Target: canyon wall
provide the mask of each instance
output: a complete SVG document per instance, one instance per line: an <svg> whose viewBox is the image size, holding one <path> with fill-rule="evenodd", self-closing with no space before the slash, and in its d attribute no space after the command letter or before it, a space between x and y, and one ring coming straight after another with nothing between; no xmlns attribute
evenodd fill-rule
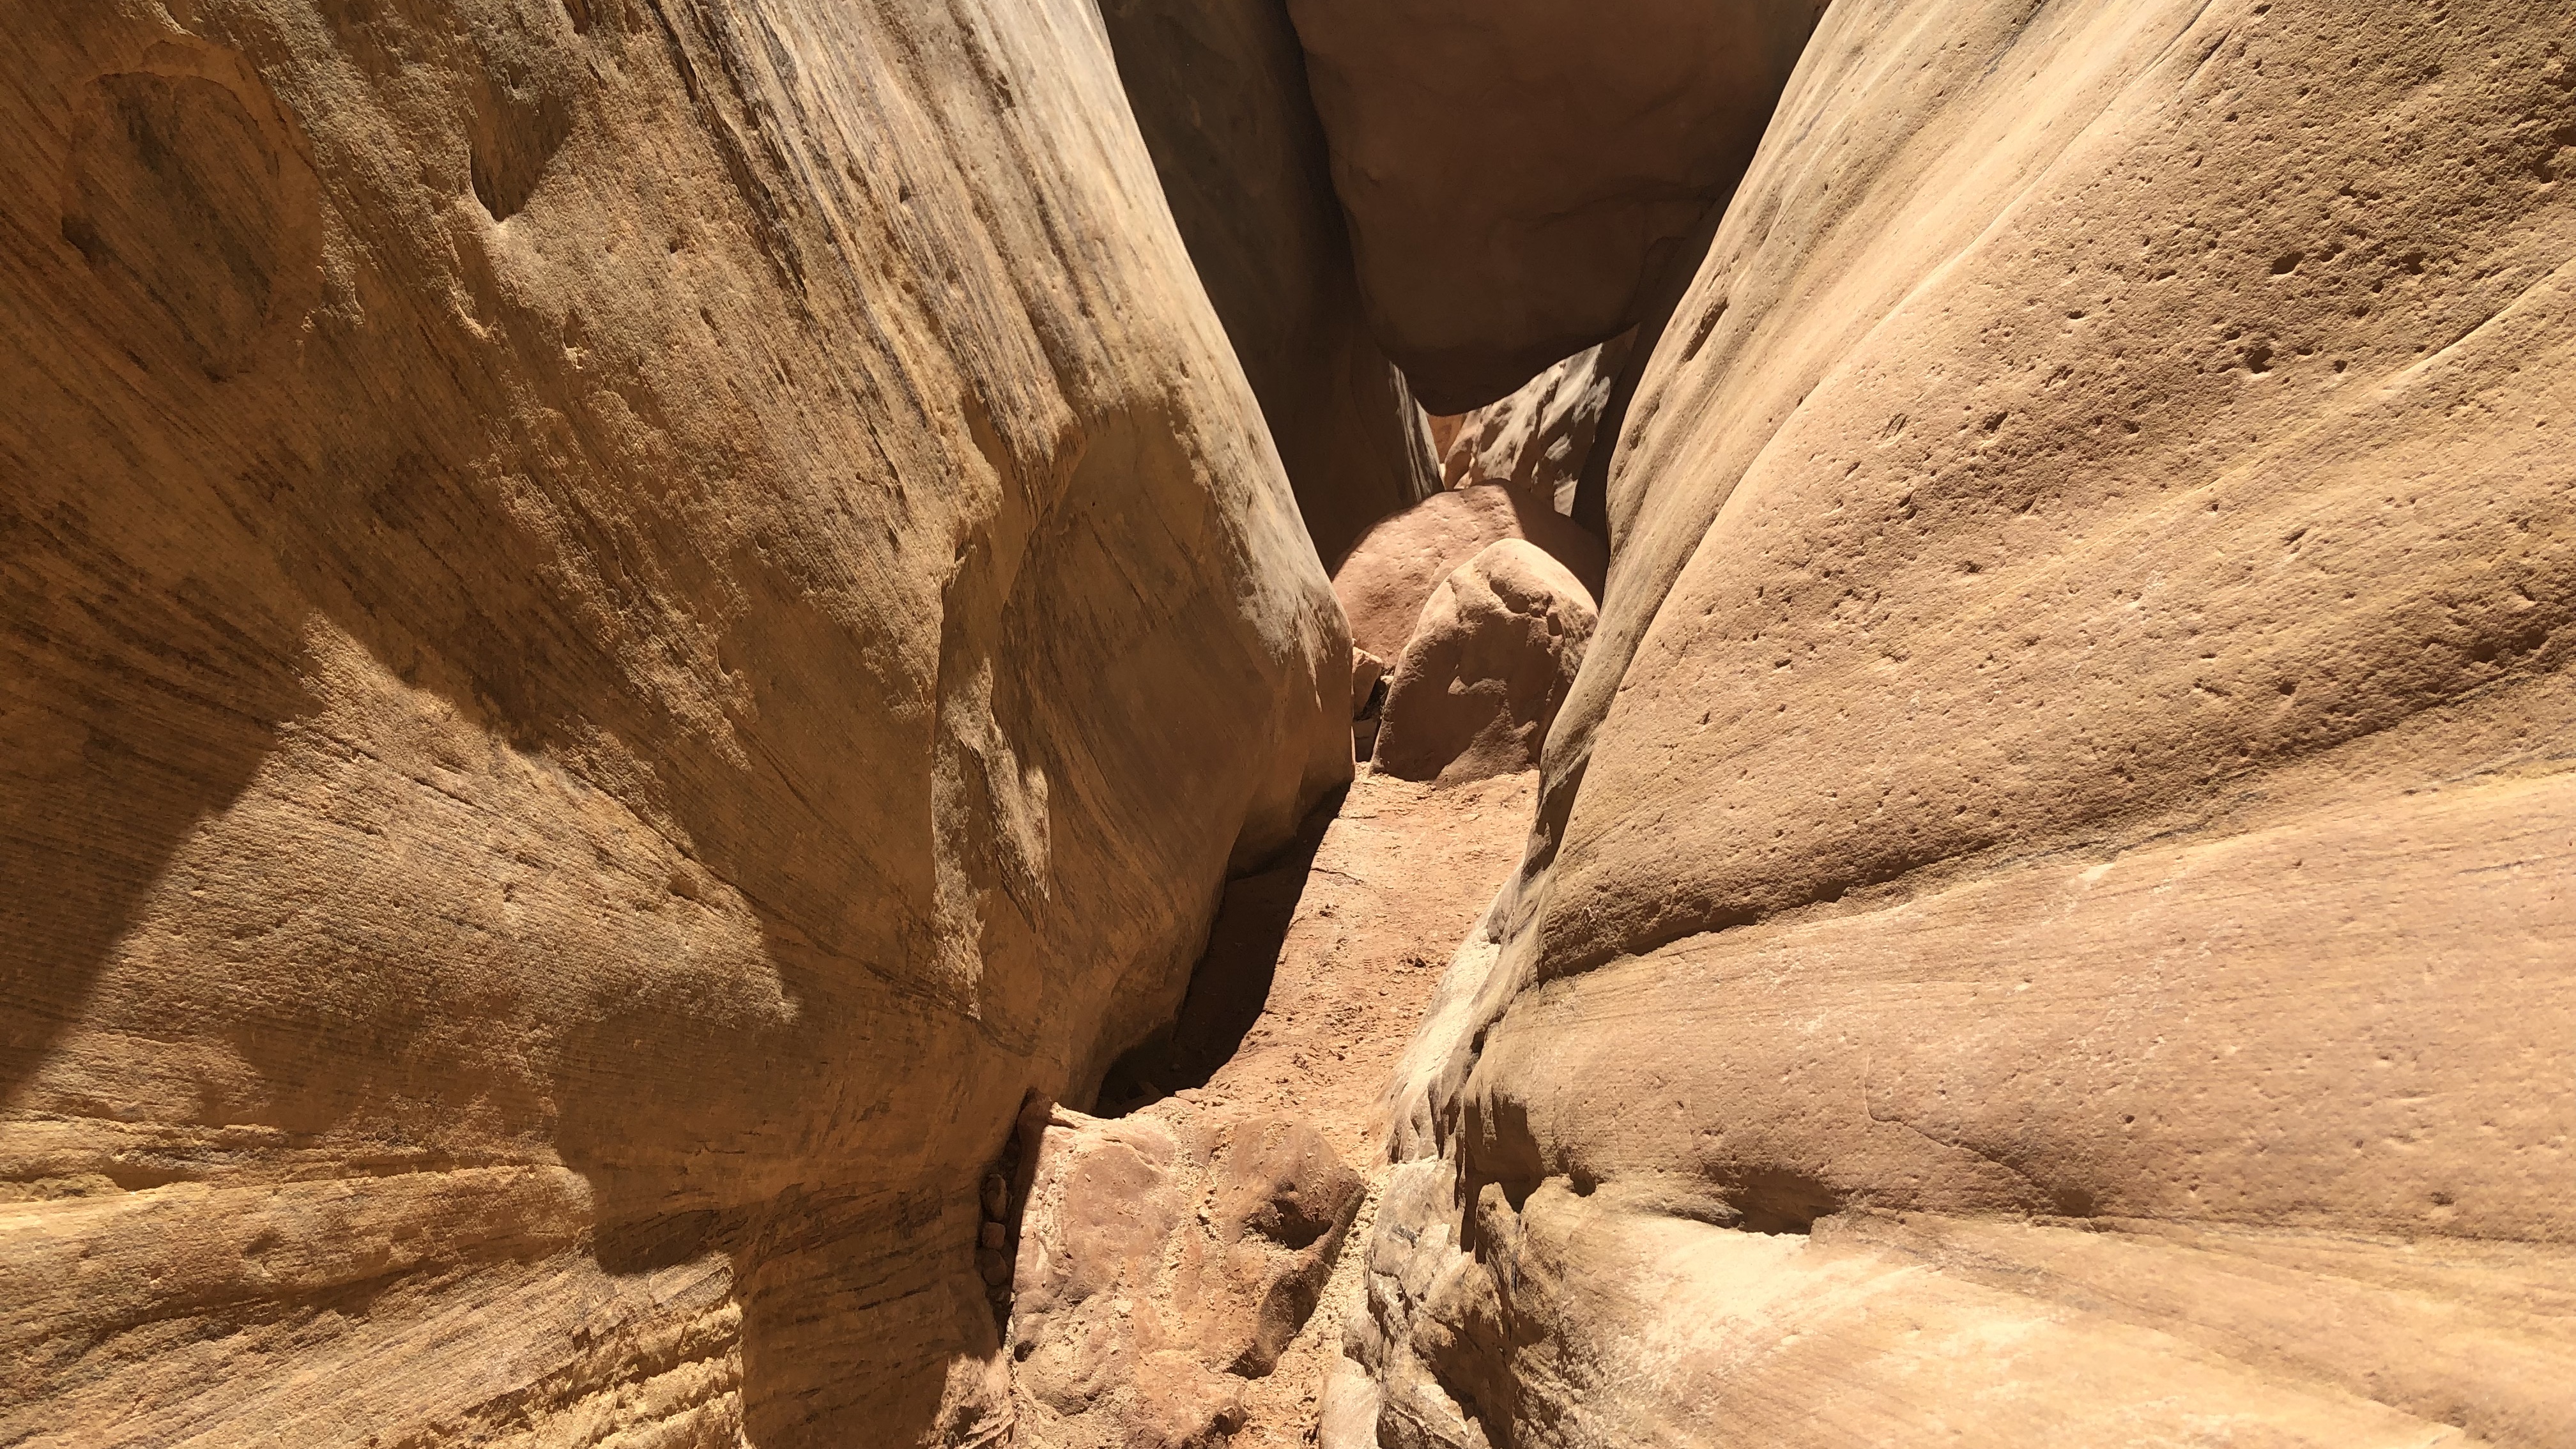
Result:
<svg viewBox="0 0 2576 1449"><path fill-rule="evenodd" d="M1704 215L1725 200L1747 162L1822 6L1819 0L1604 0L1590 5L1490 4L1469 0L1286 0L1306 52L1314 104L1331 144L1334 184L1349 216L1361 292L1374 333L1433 413L1454 414L1503 398L1549 365L1622 332L1645 316L1668 269L1695 261L1686 249Z"/></svg>
<svg viewBox="0 0 2576 1449"><path fill-rule="evenodd" d="M1310 102L1299 41L1280 0L1102 0L1101 7L1127 92L1193 262L1263 410L1319 554L1329 566L1339 561L1369 524L1437 490L1440 468L1410 388L1368 331L1323 133Z"/></svg>
<svg viewBox="0 0 2576 1449"><path fill-rule="evenodd" d="M2325 0L1836 0L1649 363L1607 473L1613 556L1598 631L1548 742L1539 822L1521 873L1458 956L1398 1085L1397 1167L1372 1240L1370 1300L1329 1403L1327 1445L1881 1444L2562 1445L2576 1440L2576 1198L2576 751L2576 191L2576 55L2562 6L2495 0L2352 13Z"/></svg>
<svg viewBox="0 0 2576 1449"><path fill-rule="evenodd" d="M4 22L0 350L0 940L2 1440L29 1443L991 1443L1009 1430L996 1307L976 1269L978 1186L1028 1088L1074 1100L1177 1005L1227 872L1257 866L1350 771L1347 634L1248 386L1184 251L1090 4L608 0L210 0L11 8Z"/></svg>

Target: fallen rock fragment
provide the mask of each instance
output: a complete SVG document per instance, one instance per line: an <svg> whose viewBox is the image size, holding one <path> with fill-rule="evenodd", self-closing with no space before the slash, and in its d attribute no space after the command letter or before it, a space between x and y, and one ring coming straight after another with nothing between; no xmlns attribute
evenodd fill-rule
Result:
<svg viewBox="0 0 2576 1449"><path fill-rule="evenodd" d="M1524 539L1505 539L1490 545L1452 573L1426 605L1394 675L1374 756L1377 768L1402 778L1456 782L1532 768L1579 665L1597 619L1592 597L1561 563Z"/></svg>
<svg viewBox="0 0 2576 1449"><path fill-rule="evenodd" d="M1373 754L1389 683L1387 661L1355 647L1353 667L1353 730L1355 758L1365 760Z"/></svg>
<svg viewBox="0 0 2576 1449"><path fill-rule="evenodd" d="M1354 648L1352 671L1353 716L1354 720L1371 715L1382 701L1381 685L1387 674L1387 660L1365 650Z"/></svg>
<svg viewBox="0 0 2576 1449"><path fill-rule="evenodd" d="M1314 1307L1365 1187L1310 1124L1265 1113L1199 1109L1183 1098L1168 1098L1125 1118L1098 1118L1058 1107L1040 1138L1017 1258L1010 1340L1025 1436L1052 1449L1192 1449L1221 1444L1244 1420L1243 1381L1266 1375Z"/></svg>

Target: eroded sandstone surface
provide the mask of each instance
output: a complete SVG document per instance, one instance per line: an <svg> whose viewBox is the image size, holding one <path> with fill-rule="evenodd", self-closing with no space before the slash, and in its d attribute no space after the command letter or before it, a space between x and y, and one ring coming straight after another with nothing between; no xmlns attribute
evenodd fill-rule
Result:
<svg viewBox="0 0 2576 1449"><path fill-rule="evenodd" d="M1377 1447L2576 1445L2576 711L2576 33L2541 0L2352 9L2328 0L1627 0L1554 10L1423 0L441 0L115 0L0 19L0 311L0 1443Z"/></svg>
<svg viewBox="0 0 2576 1449"><path fill-rule="evenodd" d="M1499 483L1562 514L1575 514L1574 493L1583 478L1617 383L1627 367L1636 340L1634 330L1551 365L1507 397L1452 419L1441 463L1444 486L1455 488L1481 482Z"/></svg>
<svg viewBox="0 0 2576 1449"><path fill-rule="evenodd" d="M1126 1117L1108 1120L1056 1107L1043 1122L1020 1224L1011 1321L1013 1377L1023 1440L1068 1449L1185 1449L1226 1443L1247 1421L1246 1383L1267 1376L1313 1313L1367 1186L1312 1125L1294 1115L1199 1110L1190 1100L1167 1098Z"/></svg>
<svg viewBox="0 0 2576 1449"><path fill-rule="evenodd" d="M1506 539L1524 539L1544 551L1576 577L1587 595L1596 597L1609 560L1601 541L1541 501L1497 483L1475 483L1438 493L1373 525L1333 573L1334 593L1346 612L1355 645L1394 667L1421 621L1422 611L1446 579L1490 545Z"/></svg>
<svg viewBox="0 0 2576 1449"><path fill-rule="evenodd" d="M0 551L1 1177L0 1440L78 1445L989 1441L1009 1427L997 1312L975 1267L983 1177L1025 1089L1074 1098L1177 1005L1229 870L1257 867L1350 772L1346 632L1252 395L1192 271L1089 4L836 5L212 0L194 6L13 6L4 21Z"/></svg>
<svg viewBox="0 0 2576 1449"><path fill-rule="evenodd" d="M1592 595L1562 564L1529 541L1514 538L1495 541L1450 573L1426 603L1392 676L1371 758L1377 769L1401 778L1453 782L1531 769L1577 670L1598 617Z"/></svg>
<svg viewBox="0 0 2576 1449"><path fill-rule="evenodd" d="M1328 1444L1678 1444L2558 1444L2576 1441L2576 1217L2576 913L2568 655L2576 634L2576 199L2576 74L2563 12L2507 2L2353 15L2331 3L1837 3L1828 13L1683 303L1655 347L1608 476L1614 554L1600 628L1549 742L1539 823L1524 870L1407 1061L1406 1111Z"/></svg>

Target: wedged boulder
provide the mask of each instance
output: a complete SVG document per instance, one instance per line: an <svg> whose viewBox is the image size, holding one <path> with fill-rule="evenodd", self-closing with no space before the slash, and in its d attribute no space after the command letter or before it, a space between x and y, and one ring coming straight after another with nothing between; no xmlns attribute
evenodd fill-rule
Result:
<svg viewBox="0 0 2576 1449"><path fill-rule="evenodd" d="M1353 735L1355 758L1365 760L1372 754L1390 682L1388 662L1362 650L1355 649L1353 667Z"/></svg>
<svg viewBox="0 0 2576 1449"><path fill-rule="evenodd" d="M2576 1265L2576 790L2562 741L2576 725L2576 281L2576 79L2560 14L2500 0L2383 14L2365 28L2329 0L1837 1L1688 294L1652 353L1608 478L1616 555L1600 629L1547 745L1540 824L1464 1014L1445 1008L1400 1097L1414 1189L1388 1189L1359 1353L1382 1388L1381 1442L2110 1445L2576 1443L2576 1342L2564 1287Z"/></svg>
<svg viewBox="0 0 2576 1449"><path fill-rule="evenodd" d="M1352 666L1352 717L1357 719L1372 713L1382 700L1381 686L1388 672L1388 665L1384 659L1354 647Z"/></svg>
<svg viewBox="0 0 2576 1449"><path fill-rule="evenodd" d="M1320 556L1329 568L1369 525L1438 489L1439 462L1410 389L1368 331L1327 147L1307 90L1304 56L1279 0L1103 0L1101 8L1126 90L1192 260L1256 395Z"/></svg>
<svg viewBox="0 0 2576 1449"><path fill-rule="evenodd" d="M1087 0L878 4L469 0L430 6L210 0L187 6L13 6L0 13L0 454L0 1196L0 1440L94 1445L583 1442L900 1444L985 1437L1008 1419L1004 1356L978 1260L981 1195L1024 1089L1077 1098L1178 1003L1228 872L1266 858L1350 772L1347 635L1261 421L1170 219Z"/></svg>
<svg viewBox="0 0 2576 1449"><path fill-rule="evenodd" d="M1313 1128L1297 1120L1245 1109L1201 1110L1175 1096L1124 1118L1096 1118L1058 1108L1044 1125L1020 1227L1010 1337L1022 1440L1059 1449L1197 1449L1222 1444L1243 1421L1242 1382L1267 1374L1313 1310L1366 1187Z"/></svg>
<svg viewBox="0 0 2576 1449"><path fill-rule="evenodd" d="M1628 361L1635 334L1633 330L1550 366L1513 394L1453 420L1442 463L1443 486L1454 488L1482 482L1500 483L1518 496L1569 516L1615 384Z"/></svg>
<svg viewBox="0 0 2576 1449"><path fill-rule="evenodd" d="M1459 413L1501 398L1556 361L1619 334L1640 320L1655 285L1710 206L1723 202L1750 158L1822 6L1819 0L1610 0L1583 6L1518 5L1503 12L1474 0L1288 0L1331 151L1335 186L1350 218L1360 286L1375 334L1432 413Z"/></svg>
<svg viewBox="0 0 2576 1449"><path fill-rule="evenodd" d="M1497 540L1526 539L1560 562L1596 600L1607 564L1607 549L1600 540L1548 506L1496 484L1476 484L1438 493L1372 527L1333 573L1333 589L1345 612L1355 646L1388 661L1399 660L1431 595L1451 573Z"/></svg>
<svg viewBox="0 0 2576 1449"><path fill-rule="evenodd" d="M1373 753L1374 768L1402 778L1456 782L1531 769L1580 664L1595 623L1595 606L1587 591L1560 562L1524 539L1504 539L1486 547L1445 579L1427 603L1393 675Z"/></svg>

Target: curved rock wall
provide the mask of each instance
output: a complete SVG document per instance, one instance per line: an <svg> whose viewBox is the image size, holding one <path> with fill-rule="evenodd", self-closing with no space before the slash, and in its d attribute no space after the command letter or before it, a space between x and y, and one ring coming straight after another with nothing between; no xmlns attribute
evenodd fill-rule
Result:
<svg viewBox="0 0 2576 1449"><path fill-rule="evenodd" d="M1027 1087L1075 1099L1178 1001L1227 870L1259 861L1350 771L1346 632L1246 385L1176 236L1090 6L619 0L210 0L11 10L4 22L0 537L0 1022L3 1439L92 1444L546 1442L983 1442L1006 1427L994 1311L974 1270L978 1183Z"/></svg>
<svg viewBox="0 0 2576 1449"><path fill-rule="evenodd" d="M1403 1156L1373 1243L1372 1314L1355 1332L1386 1444L1913 1443L1935 1427L1978 1444L2563 1444L2576 1437L2576 1319L2563 1287L2576 1259L2576 895L2569 661L2576 639L2576 67L2562 13L2503 0L2352 15L2325 0L1839 1L1828 14L1627 415L1609 485L1615 551L1598 632L1549 742L1539 832L1400 1088Z"/></svg>
<svg viewBox="0 0 2576 1449"><path fill-rule="evenodd" d="M1256 394L1319 553L1329 568L1371 524L1440 488L1439 464L1410 389L1367 330L1325 140L1309 99L1303 53L1279 0L1105 0L1101 7L1130 99L1192 259Z"/></svg>
<svg viewBox="0 0 2576 1449"><path fill-rule="evenodd" d="M1306 52L1314 102L1331 143L1335 186L1350 219L1360 285L1373 331L1432 413L1453 415L1503 398L1549 365L1622 332L1645 316L1655 290L1706 212L1735 186L1823 5L1817 0L1607 0L1585 5L1476 3L1472 0L1286 0Z"/></svg>

